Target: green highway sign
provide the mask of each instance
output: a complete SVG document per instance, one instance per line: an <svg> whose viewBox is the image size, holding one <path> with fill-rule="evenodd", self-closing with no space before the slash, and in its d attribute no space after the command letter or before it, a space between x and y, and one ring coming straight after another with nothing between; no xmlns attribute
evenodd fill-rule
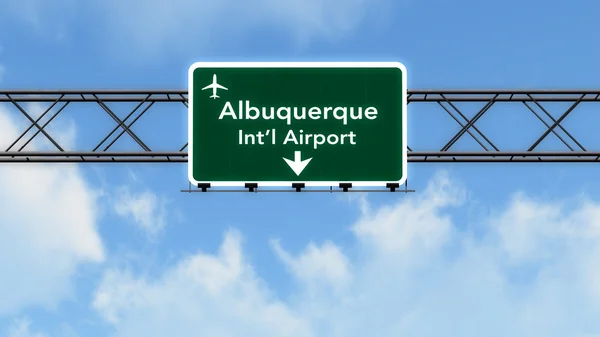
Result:
<svg viewBox="0 0 600 337"><path fill-rule="evenodd" d="M340 183L351 183L355 186L380 186L389 183L404 183L407 169L406 144L406 109L407 105L406 70L402 64L395 62L199 62L189 68L189 180L194 184L209 183L213 186L239 186L245 183L256 183L260 186L289 186L293 183L303 183L307 186L336 186Z"/></svg>

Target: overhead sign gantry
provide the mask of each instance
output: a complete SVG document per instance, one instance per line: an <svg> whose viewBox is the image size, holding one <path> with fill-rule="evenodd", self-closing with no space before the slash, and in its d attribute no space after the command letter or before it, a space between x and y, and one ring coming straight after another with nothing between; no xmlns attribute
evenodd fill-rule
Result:
<svg viewBox="0 0 600 337"><path fill-rule="evenodd" d="M497 163L600 163L600 141L594 128L597 106L600 102L600 89L409 89L406 94L411 124L419 133L412 133L406 145L408 162L426 164ZM11 114L20 127L0 151L0 165L48 163L114 164L133 163L143 164L147 163L184 164L188 162L187 132L179 126L171 129L166 121L186 121L188 114L188 89L72 89L0 89L0 110ZM74 148L65 148L52 125L62 118L69 118L70 114L88 117L93 120L99 117L107 117L107 124L78 124L78 131L89 135L90 144L78 142ZM528 136L516 141L511 147L504 144L517 129ZM44 148L31 146L36 142L48 142ZM291 152L281 156L292 160L295 154ZM569 123L587 126L576 130ZM472 142L460 147L462 141ZM495 118L493 123L488 123L488 118ZM306 159L303 149L302 160Z"/></svg>

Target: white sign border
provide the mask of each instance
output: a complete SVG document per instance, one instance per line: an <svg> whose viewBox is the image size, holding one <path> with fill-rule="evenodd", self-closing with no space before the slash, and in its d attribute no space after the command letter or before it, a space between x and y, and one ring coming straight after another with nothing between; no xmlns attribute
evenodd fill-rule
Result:
<svg viewBox="0 0 600 337"><path fill-rule="evenodd" d="M399 62L196 62L190 66L188 73L188 179L195 187L199 184L210 184L211 187L238 187L242 186L246 183L256 183L259 187L291 187L293 183L304 183L306 187L338 186L342 183L350 183L354 187L375 187L386 186L387 183L393 183L404 184L407 178L407 76L405 66ZM291 181L196 181L193 177L193 139L192 135L193 123L193 72L199 68L397 68L401 70L402 74L402 88L400 94L402 98L402 140L403 144L402 149L402 176L400 180L396 181L306 181L299 180Z"/></svg>

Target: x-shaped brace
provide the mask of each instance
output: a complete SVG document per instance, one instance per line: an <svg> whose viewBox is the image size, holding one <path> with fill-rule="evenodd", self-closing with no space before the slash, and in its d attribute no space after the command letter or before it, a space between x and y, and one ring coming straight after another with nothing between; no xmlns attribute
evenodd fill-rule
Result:
<svg viewBox="0 0 600 337"><path fill-rule="evenodd" d="M584 94L579 97L577 101L572 104L557 120L551 119L555 121L554 122L538 139L527 151L532 151L552 132L553 132L556 127L559 126L562 121L576 108L585 96L585 94ZM563 127L563 129L562 130L566 132ZM577 143L580 146L579 144Z"/></svg>
<svg viewBox="0 0 600 337"><path fill-rule="evenodd" d="M64 152L64 149L43 129L50 121L47 122L44 126L40 126L38 123L64 96L64 94L54 101L52 105L48 108L35 120L8 94L5 95L11 102L32 124L10 145L6 151L7 152L19 141L31 130L34 126L38 128L38 130L29 140L25 145L23 145L19 151L23 149L39 132L43 133L44 135L59 151ZM63 110L66 104L59 110L59 112Z"/></svg>
<svg viewBox="0 0 600 337"><path fill-rule="evenodd" d="M125 130L124 129L113 139L111 143L106 146L103 151L107 151L126 131L128 129L130 129L133 124L140 118L153 106L154 102L150 102L145 108L132 122L127 125ZM150 93L146 98L135 107L122 121L124 123L151 97ZM118 130L121 125L117 125L97 146L93 149L94 152L98 150L102 144L106 141Z"/></svg>
<svg viewBox="0 0 600 337"><path fill-rule="evenodd" d="M132 139L146 151L149 152L151 151L149 147L144 144L134 132L130 130L130 128L126 125L124 123L101 99L95 94L92 94L96 101L109 116L119 125L116 127L121 127L124 131L128 133Z"/></svg>
<svg viewBox="0 0 600 337"><path fill-rule="evenodd" d="M57 110L42 126L42 130L46 128L50 122L51 122L68 106L70 102L69 103L68 101ZM22 151L30 142L34 140L37 135L41 132L41 130L37 130L19 149L18 151ZM24 135L27 131L23 134Z"/></svg>
<svg viewBox="0 0 600 337"><path fill-rule="evenodd" d="M495 101L499 94L496 94L474 117L470 120L463 115L462 116L467 122L461 129L440 151L445 152L449 150L451 146L452 146L470 129L468 128L474 127L474 123L478 121L493 105ZM487 138L483 138L485 139L495 148Z"/></svg>
<svg viewBox="0 0 600 337"><path fill-rule="evenodd" d="M441 94L440 95L453 110L458 113L468 124L469 120L445 95ZM476 131L495 151L500 151L473 123L472 129ZM440 102L437 103L463 128L466 126L448 109ZM487 147L468 129L466 131L485 151L489 151Z"/></svg>

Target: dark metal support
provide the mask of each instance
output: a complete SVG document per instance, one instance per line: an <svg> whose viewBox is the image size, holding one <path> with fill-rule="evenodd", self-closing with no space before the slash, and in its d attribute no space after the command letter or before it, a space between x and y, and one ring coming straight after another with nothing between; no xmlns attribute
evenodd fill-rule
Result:
<svg viewBox="0 0 600 337"><path fill-rule="evenodd" d="M309 191L312 193L340 193L352 193L350 192L359 193L368 193L379 192L390 193L390 189L351 189L347 191L340 190L318 189L311 189L307 191ZM293 189L264 189L260 190L255 190L254 193L276 193L297 192ZM247 190L235 189L213 189L206 192L219 193L233 193L248 192ZM180 190L180 192L190 193L195 192L205 192L200 189L188 189L186 190ZM395 190L396 193L400 192L405 193L409 193L416 192L416 190Z"/></svg>
<svg viewBox="0 0 600 337"><path fill-rule="evenodd" d="M258 188L258 184L256 183L246 183L244 184L245 188L247 188L249 192L256 192L257 188Z"/></svg>
<svg viewBox="0 0 600 337"><path fill-rule="evenodd" d="M341 183L339 184L339 188L341 188L344 192L348 192L349 189L352 188L352 183Z"/></svg>
<svg viewBox="0 0 600 337"><path fill-rule="evenodd" d="M584 95L582 95L578 100L571 105L571 107L564 112L559 119L554 122L544 133L528 150L528 151L532 151L545 139L548 134L554 130L554 128L560 124L575 108L581 101L582 98L583 100Z"/></svg>
<svg viewBox="0 0 600 337"><path fill-rule="evenodd" d="M447 104L448 104L468 123L469 119L450 101L442 94L440 96L444 98ZM472 125L472 127L484 140L488 142L488 143L494 150L499 151L499 150L481 131L474 125ZM437 103L460 124L462 128L466 127L454 117L441 103L442 102ZM487 148L473 135L469 132L474 139L487 151Z"/></svg>
<svg viewBox="0 0 600 337"><path fill-rule="evenodd" d="M304 187L305 189L305 183L292 183L292 188L294 188L296 192L301 192Z"/></svg>
<svg viewBox="0 0 600 337"><path fill-rule="evenodd" d="M130 117L132 115L151 97L151 95L147 95L147 97L134 108L123 120L123 122L127 121ZM118 125L95 147L93 151L95 151L99 148L100 148L102 144L112 136L114 132L115 132L119 129L120 125ZM111 146L109 144L109 146L107 148ZM129 124L128 129L130 126Z"/></svg>
<svg viewBox="0 0 600 337"><path fill-rule="evenodd" d="M496 94L493 99L486 104L459 132L440 150L443 151L448 151L452 145L454 145L464 134L467 130L473 126L475 122L481 118L491 107L495 103L495 99L497 98L499 94Z"/></svg>
<svg viewBox="0 0 600 337"><path fill-rule="evenodd" d="M92 95L96 98L97 102L106 113L117 122L118 126L118 127L122 127L132 138L135 141L146 151L152 151L128 128L125 124L124 126L124 121L120 120L118 116L101 100L98 98L96 94Z"/></svg>
<svg viewBox="0 0 600 337"><path fill-rule="evenodd" d="M64 151L52 137L41 127L39 125L19 104L9 95L7 94L6 96L19 111L32 123L32 126L36 126L40 132L42 132L51 143L60 151Z"/></svg>
<svg viewBox="0 0 600 337"><path fill-rule="evenodd" d="M463 130L466 126L449 110L441 103L443 102L437 102L439 106L443 108L461 127ZM469 130L465 131L486 151L489 151L485 145ZM468 119L461 113L460 115L465 119L466 119L468 123ZM478 129L474 128L477 132L483 135Z"/></svg>
<svg viewBox="0 0 600 337"><path fill-rule="evenodd" d="M8 147L6 151L10 151L12 147L18 143L33 127L35 123L32 123L12 144ZM46 109L35 121L36 124L60 101L60 99L64 97L64 95L61 95L57 100L53 102L51 106ZM45 125L38 131L38 132L42 129L43 129ZM68 104L68 102L64 104Z"/></svg>
<svg viewBox="0 0 600 337"><path fill-rule="evenodd" d="M49 118L47 122L42 125L42 129L43 129L48 126L50 122L51 122L66 108L69 103L70 102L65 102L65 104ZM30 142L34 140L37 135L41 132L41 130L37 130L19 149L18 151L22 151Z"/></svg>
<svg viewBox="0 0 600 337"><path fill-rule="evenodd" d="M408 163L547 163L551 162L590 163L600 162L600 144L583 144L561 124L583 102L600 102L600 89L567 90L520 89L474 90L456 90L429 89L425 90L408 90L409 118L419 111L419 105L434 103L459 124L460 130L435 151L429 151L410 141L412 133L409 129ZM188 159L188 143L165 151L154 151L145 142L131 130L132 126L158 104L168 104L173 108L166 111L175 118L187 115L187 90L0 90L0 108L5 104L13 106L29 121L28 127L11 142L4 152L0 151L0 163L185 163ZM65 151L55 140L46 128L57 116L72 107L72 103L97 104L117 123L96 146L90 149L78 149L74 151ZM522 104L542 122L547 129L532 145L526 144L518 151L507 151L496 146L477 123L493 106L506 104L515 107ZM141 148L126 152L112 150L114 144L126 132ZM42 133L56 148L35 152L23 150ZM561 148L548 152L537 150L539 144L552 133L566 147L565 151ZM138 103L122 120L108 107L107 103L121 103ZM453 146L466 134L480 144L472 151L454 151ZM554 118L545 106L554 102L571 102L571 106L558 118ZM461 102L481 102L484 106L470 119L459 108ZM42 114L35 118L24 109L22 103L47 103ZM246 189L256 192L257 186L250 184ZM297 184L290 191L305 190ZM399 187L394 185L387 189L399 191ZM342 191L360 190L341 187ZM24 145L17 144L27 138ZM30 131L34 135L25 137Z"/></svg>
<svg viewBox="0 0 600 337"><path fill-rule="evenodd" d="M209 183L198 183L197 186L202 192L207 192L207 189L211 187L211 184Z"/></svg>
<svg viewBox="0 0 600 337"><path fill-rule="evenodd" d="M551 126L534 110L529 106L528 102L522 102L549 130ZM552 132L569 150L574 151L574 149L555 131L557 130L552 130ZM554 123L556 120L550 116ZM562 130L569 135L564 129ZM558 126L562 128L561 124Z"/></svg>
<svg viewBox="0 0 600 337"><path fill-rule="evenodd" d="M556 120L539 102L530 95L528 95L540 110L541 110L550 118L552 122L556 123ZM586 149L568 132L562 125L558 124L558 127L577 145L578 145L581 150L586 151ZM557 136L559 135L553 130L553 133ZM544 122L545 125L549 128L551 127ZM527 102L522 102L528 107ZM529 109L533 112L531 108Z"/></svg>
<svg viewBox="0 0 600 337"><path fill-rule="evenodd" d="M151 103L147 105L145 109L128 125L127 124L127 129L131 130L131 128L135 122L139 120L154 104L156 102L151 102ZM111 143L107 145L103 151L107 151L125 132L125 130L122 130L115 138L115 139L111 141Z"/></svg>
<svg viewBox="0 0 600 337"><path fill-rule="evenodd" d="M390 189L390 192L395 192L398 187L399 189L400 184L398 183L387 183L385 187Z"/></svg>

